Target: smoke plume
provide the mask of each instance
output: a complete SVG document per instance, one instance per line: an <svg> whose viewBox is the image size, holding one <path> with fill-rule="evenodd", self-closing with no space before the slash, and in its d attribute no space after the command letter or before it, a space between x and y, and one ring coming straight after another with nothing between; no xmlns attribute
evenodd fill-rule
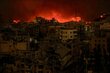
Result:
<svg viewBox="0 0 110 73"><path fill-rule="evenodd" d="M109 9L110 1L108 0L80 0L0 0L0 15L4 16L6 18L19 19L23 21L27 21L32 20L37 16L41 16L49 19L54 17L55 18L63 21L64 19L64 21L72 19L74 17L80 17L85 20L90 20L99 14L105 12L110 12L110 7Z"/></svg>

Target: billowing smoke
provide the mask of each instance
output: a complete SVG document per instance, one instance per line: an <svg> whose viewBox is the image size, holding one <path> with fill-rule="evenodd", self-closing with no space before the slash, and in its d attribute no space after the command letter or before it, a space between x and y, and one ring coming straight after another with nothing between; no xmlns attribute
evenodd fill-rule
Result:
<svg viewBox="0 0 110 73"><path fill-rule="evenodd" d="M106 0L0 0L0 15L4 16L6 18L19 19L25 21L31 20L37 16L41 16L50 19L48 18L56 17L56 19L60 18L59 19L63 18L64 20L69 19L73 17L79 17L79 16L86 20L91 20L95 16L101 13L106 12L108 13L110 11L109 4L110 6L110 1L108 0L104 1Z"/></svg>

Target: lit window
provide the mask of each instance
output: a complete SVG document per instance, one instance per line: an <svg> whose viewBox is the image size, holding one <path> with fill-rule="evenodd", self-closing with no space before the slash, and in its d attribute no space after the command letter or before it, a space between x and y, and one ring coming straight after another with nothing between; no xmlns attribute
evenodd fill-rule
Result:
<svg viewBox="0 0 110 73"><path fill-rule="evenodd" d="M30 43L32 40L32 38L30 38Z"/></svg>
<svg viewBox="0 0 110 73"><path fill-rule="evenodd" d="M37 43L37 40L35 40L35 43Z"/></svg>

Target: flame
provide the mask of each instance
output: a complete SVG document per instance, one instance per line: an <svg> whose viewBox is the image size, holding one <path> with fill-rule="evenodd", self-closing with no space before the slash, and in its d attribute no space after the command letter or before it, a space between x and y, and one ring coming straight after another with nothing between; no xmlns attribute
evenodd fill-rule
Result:
<svg viewBox="0 0 110 73"><path fill-rule="evenodd" d="M77 17L72 16L70 17L65 17L61 14L57 12L53 11L50 12L52 13L42 13L38 15L36 15L36 16L46 18L44 19L52 20L50 19L55 18L57 21L62 23L72 21L78 22L81 21L81 17L77 16ZM35 19L37 17L33 16L32 15L28 21L31 21Z"/></svg>

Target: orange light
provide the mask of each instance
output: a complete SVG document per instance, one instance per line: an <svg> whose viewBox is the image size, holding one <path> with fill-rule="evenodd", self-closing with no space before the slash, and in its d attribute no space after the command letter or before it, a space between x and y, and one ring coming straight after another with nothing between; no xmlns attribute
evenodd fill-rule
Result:
<svg viewBox="0 0 110 73"><path fill-rule="evenodd" d="M103 18L103 15L100 15L100 18Z"/></svg>
<svg viewBox="0 0 110 73"><path fill-rule="evenodd" d="M20 20L13 20L13 23L17 23L16 24L20 22Z"/></svg>
<svg viewBox="0 0 110 73"><path fill-rule="evenodd" d="M78 22L81 21L81 17L75 17L73 16L69 17L65 17L61 14L60 13L55 11L51 11L50 13L43 13L36 16L42 17L46 19L51 20L53 18L55 18L57 21L62 23L72 21ZM35 16L32 16L29 21L32 20L30 21L34 20Z"/></svg>
<svg viewBox="0 0 110 73"><path fill-rule="evenodd" d="M81 21L81 17L73 17L72 20L73 21L77 22Z"/></svg>

